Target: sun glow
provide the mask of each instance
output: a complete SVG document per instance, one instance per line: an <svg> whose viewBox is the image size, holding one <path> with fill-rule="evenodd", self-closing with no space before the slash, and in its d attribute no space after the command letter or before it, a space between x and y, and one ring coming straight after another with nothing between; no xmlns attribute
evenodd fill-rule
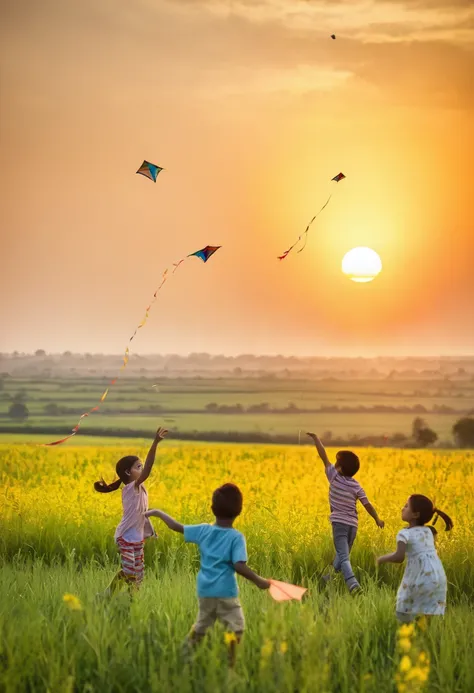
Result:
<svg viewBox="0 0 474 693"><path fill-rule="evenodd" d="M366 247L355 247L346 253L342 260L342 272L353 281L359 283L365 283L370 282L379 274L382 269L382 263L380 257L373 249Z"/></svg>

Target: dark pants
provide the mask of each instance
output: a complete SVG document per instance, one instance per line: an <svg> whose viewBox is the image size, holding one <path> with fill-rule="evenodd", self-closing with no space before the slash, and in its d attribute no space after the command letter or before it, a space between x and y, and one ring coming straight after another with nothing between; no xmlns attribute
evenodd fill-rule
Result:
<svg viewBox="0 0 474 693"><path fill-rule="evenodd" d="M336 556L332 565L337 572L342 572L346 584L350 591L360 586L353 572L349 557L350 552L357 534L357 527L342 523L334 522L332 523L334 546L335 544Z"/></svg>

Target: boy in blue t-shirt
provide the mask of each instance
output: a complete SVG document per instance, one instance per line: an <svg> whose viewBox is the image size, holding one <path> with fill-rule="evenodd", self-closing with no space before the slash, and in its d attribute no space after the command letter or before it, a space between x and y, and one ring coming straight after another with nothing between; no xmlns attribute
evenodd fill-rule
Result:
<svg viewBox="0 0 474 693"><path fill-rule="evenodd" d="M245 628L244 616L238 596L236 572L253 582L261 589L268 589L270 585L269 581L259 576L247 566L247 555L245 539L242 533L233 528L233 523L242 511L242 494L238 487L231 483L227 483L215 490L212 497L212 511L216 518L215 524L183 525L172 518L161 510L150 510L144 514L148 517L158 517L172 530L184 534L185 542L198 544L201 561L197 581L197 592L199 604L199 612L190 636L191 644L197 643L217 620L221 621L229 631L235 634L238 643ZM234 648L232 648L232 663L234 660Z"/></svg>

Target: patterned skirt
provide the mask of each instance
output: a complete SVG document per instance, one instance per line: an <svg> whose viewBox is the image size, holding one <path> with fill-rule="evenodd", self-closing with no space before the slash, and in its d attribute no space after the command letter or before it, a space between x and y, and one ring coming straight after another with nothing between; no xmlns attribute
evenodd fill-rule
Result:
<svg viewBox="0 0 474 693"><path fill-rule="evenodd" d="M127 579L138 584L143 580L144 572L144 541L136 542L128 542L121 537L117 538L117 544L121 558L122 571Z"/></svg>

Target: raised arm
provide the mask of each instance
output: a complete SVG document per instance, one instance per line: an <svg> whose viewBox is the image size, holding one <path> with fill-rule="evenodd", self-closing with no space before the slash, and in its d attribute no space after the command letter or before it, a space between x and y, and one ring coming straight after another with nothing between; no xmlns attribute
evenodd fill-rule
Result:
<svg viewBox="0 0 474 693"><path fill-rule="evenodd" d="M406 552L406 544L402 541L397 541L397 548L395 552L390 554L385 555L377 558L377 562L379 565L383 563L401 563L404 561Z"/></svg>
<svg viewBox="0 0 474 693"><path fill-rule="evenodd" d="M173 518L167 514L160 510L156 509L152 509L144 513L146 517L157 517L163 521L170 529L176 532L183 534L184 532L184 526Z"/></svg>
<svg viewBox="0 0 474 693"><path fill-rule="evenodd" d="M315 433L308 433L307 434L313 441L320 457L324 464L325 468L331 465L325 449L322 443L318 437Z"/></svg>
<svg viewBox="0 0 474 693"><path fill-rule="evenodd" d="M138 487L147 480L151 472L155 459L157 446L163 439L167 435L168 431L165 429L160 427L157 431L153 442L148 452L142 472L139 478L136 480L135 485Z"/></svg>
<svg viewBox="0 0 474 693"><path fill-rule="evenodd" d="M373 505L369 502L364 504L363 504L365 509L368 513L375 521L378 527L382 529L383 529L385 525L384 521L380 519Z"/></svg>
<svg viewBox="0 0 474 693"><path fill-rule="evenodd" d="M269 589L271 583L257 574L243 561L240 561L233 564L235 570L238 574L252 582L261 589Z"/></svg>

